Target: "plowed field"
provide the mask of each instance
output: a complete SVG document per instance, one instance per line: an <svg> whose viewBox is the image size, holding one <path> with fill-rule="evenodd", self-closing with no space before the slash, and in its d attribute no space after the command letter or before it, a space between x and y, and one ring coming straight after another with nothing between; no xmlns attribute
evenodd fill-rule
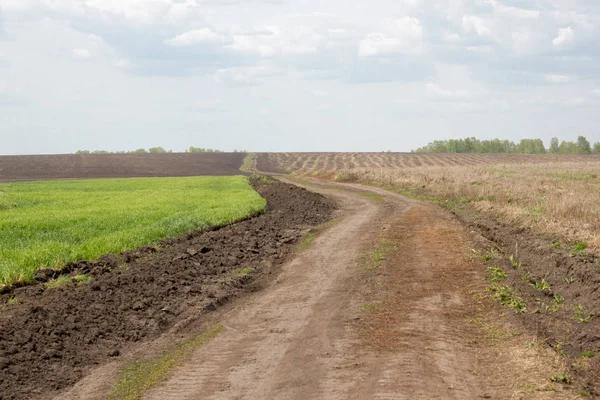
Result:
<svg viewBox="0 0 600 400"><path fill-rule="evenodd" d="M246 154L240 153L168 153L166 154L130 154L48 155L0 156L0 181L19 181L67 179L113 178L128 177L166 177L211 175L209 176L238 175L242 174L239 169Z"/></svg>
<svg viewBox="0 0 600 400"><path fill-rule="evenodd" d="M499 164L523 164L584 161L593 158L600 161L600 157L572 155L536 155L514 154L441 154L405 153L391 153L383 152L381 153L258 153L257 162L257 170L265 172L288 173L297 173L308 174L318 172L322 173L333 172L341 172L356 169L399 169L419 167L472 166L483 166Z"/></svg>

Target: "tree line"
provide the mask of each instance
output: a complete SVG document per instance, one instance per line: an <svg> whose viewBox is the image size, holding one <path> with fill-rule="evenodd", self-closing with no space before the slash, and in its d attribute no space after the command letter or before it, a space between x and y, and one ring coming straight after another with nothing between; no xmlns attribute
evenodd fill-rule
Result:
<svg viewBox="0 0 600 400"><path fill-rule="evenodd" d="M77 150L75 154L153 154L170 153L174 152L171 150L167 150L162 147L152 147L148 149L142 148L130 151L117 151L95 150ZM183 152L188 153L221 153L222 151L217 149L205 148L191 146ZM235 153L239 152L246 153L245 150L238 151L237 149L232 151Z"/></svg>
<svg viewBox="0 0 600 400"><path fill-rule="evenodd" d="M600 142L596 142L593 146L585 136L579 136L575 142L567 141L560 141L555 137L551 139L549 148L545 147L544 142L540 139L522 139L518 142L507 140L494 139L488 140L481 140L474 137L460 139L438 140L431 142L425 146L418 148L413 152L442 153L509 153L532 154L600 154Z"/></svg>

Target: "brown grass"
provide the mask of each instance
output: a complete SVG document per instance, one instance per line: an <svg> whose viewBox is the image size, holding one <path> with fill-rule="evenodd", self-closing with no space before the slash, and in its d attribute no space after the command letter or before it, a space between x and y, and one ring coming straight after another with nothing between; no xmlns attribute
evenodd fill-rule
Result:
<svg viewBox="0 0 600 400"><path fill-rule="evenodd" d="M570 246L577 242L588 242L591 251L600 251L600 158L591 158L573 162L563 162L520 164L471 165L400 168L356 168L343 170L318 171L319 175L342 181L354 181L388 187L409 195L436 201L449 206L467 205L486 216L505 223L532 229L534 232L554 237L564 246Z"/></svg>

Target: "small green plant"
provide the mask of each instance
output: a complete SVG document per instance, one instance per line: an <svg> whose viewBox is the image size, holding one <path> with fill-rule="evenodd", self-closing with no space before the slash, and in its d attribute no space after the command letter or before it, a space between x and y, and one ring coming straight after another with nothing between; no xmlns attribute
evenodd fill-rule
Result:
<svg viewBox="0 0 600 400"><path fill-rule="evenodd" d="M584 242L577 242L571 249L570 257L577 256L584 256L588 253L586 253L586 249L588 248L588 243Z"/></svg>
<svg viewBox="0 0 600 400"><path fill-rule="evenodd" d="M555 294L554 293L553 300L556 304L561 304L564 302L564 298L561 295Z"/></svg>
<svg viewBox="0 0 600 400"><path fill-rule="evenodd" d="M551 289L551 287L549 283L544 279L540 280L542 281L536 281L533 285L534 288L539 291L549 292Z"/></svg>
<svg viewBox="0 0 600 400"><path fill-rule="evenodd" d="M7 303L9 305L17 303L20 299L18 297L14 296L10 298L9 299Z"/></svg>
<svg viewBox="0 0 600 400"><path fill-rule="evenodd" d="M508 277L508 276L503 270L503 269L497 266L493 266L495 267L488 267L487 271L488 269L489 278L491 281L496 283L501 281Z"/></svg>
<svg viewBox="0 0 600 400"><path fill-rule="evenodd" d="M521 266L521 264L515 256L511 254L509 257L509 261L510 261L513 268L516 269L520 268Z"/></svg>
<svg viewBox="0 0 600 400"><path fill-rule="evenodd" d="M362 310L365 311L374 311L378 310L379 307L377 305L373 304L365 304L362 306Z"/></svg>
<svg viewBox="0 0 600 400"><path fill-rule="evenodd" d="M552 245L553 248L560 248L561 246L562 245L558 242L554 242Z"/></svg>
<svg viewBox="0 0 600 400"><path fill-rule="evenodd" d="M555 375L550 377L550 381L556 383L572 384L572 380L568 375L564 374L562 375Z"/></svg>
<svg viewBox="0 0 600 400"><path fill-rule="evenodd" d="M249 275L254 271L253 268L249 267L245 267L240 269L239 269L236 274L237 277L245 277Z"/></svg>
<svg viewBox="0 0 600 400"><path fill-rule="evenodd" d="M529 275L527 273L523 273L521 276L521 281L524 282L528 282L529 280Z"/></svg>
<svg viewBox="0 0 600 400"><path fill-rule="evenodd" d="M498 256L498 254L497 250L492 247L492 248L482 256L483 261L486 262L487 262L494 258Z"/></svg>
<svg viewBox="0 0 600 400"><path fill-rule="evenodd" d="M591 358L595 357L596 353L593 351L583 351L585 352L581 352L579 355L580 358Z"/></svg>
<svg viewBox="0 0 600 400"><path fill-rule="evenodd" d="M567 284L571 284L577 281L578 280L574 277L564 277L563 279Z"/></svg>
<svg viewBox="0 0 600 400"><path fill-rule="evenodd" d="M526 309L526 302L516 294L515 290L511 286L503 285L499 286L495 285L487 289L494 293L494 298L498 299L503 305L510 307L514 309L518 312L524 312Z"/></svg>
<svg viewBox="0 0 600 400"><path fill-rule="evenodd" d="M46 283L45 286L50 289L56 288L72 283L72 278L66 275L63 275L51 280Z"/></svg>
<svg viewBox="0 0 600 400"><path fill-rule="evenodd" d="M594 314L596 313L585 310L583 306L580 304L575 307L574 315L574 319L578 321L580 323L587 323L596 315Z"/></svg>
<svg viewBox="0 0 600 400"><path fill-rule="evenodd" d="M76 275L73 279L79 284L83 284L91 282L93 279L90 275L82 274L78 274L80 275Z"/></svg>

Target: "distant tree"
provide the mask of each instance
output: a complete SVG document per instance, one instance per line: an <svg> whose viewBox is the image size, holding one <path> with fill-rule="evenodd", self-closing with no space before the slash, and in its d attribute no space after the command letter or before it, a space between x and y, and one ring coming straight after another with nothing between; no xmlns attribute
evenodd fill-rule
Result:
<svg viewBox="0 0 600 400"><path fill-rule="evenodd" d="M579 153L579 149L576 143L574 142L566 141L562 141L559 147L559 154L577 154Z"/></svg>
<svg viewBox="0 0 600 400"><path fill-rule="evenodd" d="M109 152L105 150L95 150L90 153L92 154L109 154Z"/></svg>
<svg viewBox="0 0 600 400"><path fill-rule="evenodd" d="M560 149L559 140L557 137L553 137L550 142L550 145L549 152L553 154L558 154Z"/></svg>
<svg viewBox="0 0 600 400"><path fill-rule="evenodd" d="M577 139L577 145L579 154L591 154L591 147L590 143L587 139L587 138L583 136L579 136Z"/></svg>
<svg viewBox="0 0 600 400"><path fill-rule="evenodd" d="M88 150L78 150L77 149L76 154L90 154L90 151Z"/></svg>
<svg viewBox="0 0 600 400"><path fill-rule="evenodd" d="M596 142L593 147L592 152L594 154L599 154L600 156L600 142Z"/></svg>
<svg viewBox="0 0 600 400"><path fill-rule="evenodd" d="M194 153L203 152L207 152L211 153L214 152L218 153L221 152L220 150L207 148L202 148L198 147L190 146L187 151L187 152Z"/></svg>
<svg viewBox="0 0 600 400"><path fill-rule="evenodd" d="M131 152L131 153L138 154L145 154L149 152L145 149L143 148L139 148L141 149L137 149Z"/></svg>
<svg viewBox="0 0 600 400"><path fill-rule="evenodd" d="M153 154L160 153L165 153L167 152L164 148L160 147L151 147L153 148L149 148L148 151L150 153L155 153Z"/></svg>

